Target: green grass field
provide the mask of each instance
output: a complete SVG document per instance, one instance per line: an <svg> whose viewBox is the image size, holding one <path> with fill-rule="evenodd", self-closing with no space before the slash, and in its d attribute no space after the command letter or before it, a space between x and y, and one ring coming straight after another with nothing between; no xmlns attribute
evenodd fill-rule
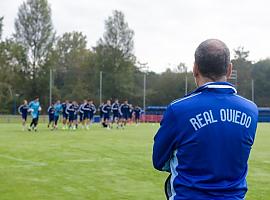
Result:
<svg viewBox="0 0 270 200"><path fill-rule="evenodd" d="M158 124L143 124L137 127L132 125L123 130L105 130L96 125L90 130L69 131L65 130L51 131L47 129L44 124L41 124L37 133L21 132L21 125L14 123L0 123L0 199L3 200L74 200L78 199L109 200L131 199L132 200L165 200L163 192L163 182L168 174L155 171L152 167L151 159L153 136L158 128ZM256 140L250 160L248 180L249 186L249 191L247 196L247 200L266 200L270 198L270 124L260 124L258 128Z"/></svg>

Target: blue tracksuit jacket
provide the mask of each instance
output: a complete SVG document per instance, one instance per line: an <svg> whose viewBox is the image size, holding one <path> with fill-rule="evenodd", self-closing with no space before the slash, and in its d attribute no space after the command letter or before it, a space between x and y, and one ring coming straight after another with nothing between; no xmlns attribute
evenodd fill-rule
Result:
<svg viewBox="0 0 270 200"><path fill-rule="evenodd" d="M170 199L175 200L217 200L221 199L225 200L243 200L247 191L247 185L246 180L248 165L247 163L254 140L257 126L258 112L257 106L252 102L238 95L235 88L230 84L226 82L211 82L200 87L188 96L173 102L169 105L163 117L160 128L154 138L153 157L153 164L156 169L170 172L172 175L170 180L172 195Z"/></svg>
<svg viewBox="0 0 270 200"><path fill-rule="evenodd" d="M31 101L29 104L29 108L33 110L31 113L33 119L38 118L39 117L39 113L40 103L35 101Z"/></svg>

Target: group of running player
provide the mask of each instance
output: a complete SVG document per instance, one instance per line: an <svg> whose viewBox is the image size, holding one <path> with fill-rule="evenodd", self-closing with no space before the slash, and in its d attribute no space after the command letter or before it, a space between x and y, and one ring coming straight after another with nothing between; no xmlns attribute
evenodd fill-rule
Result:
<svg viewBox="0 0 270 200"><path fill-rule="evenodd" d="M82 128L89 129L90 126L94 119L94 116L97 111L96 107L92 100L84 100L83 103L79 104L75 101L66 101L62 103L58 99L56 102L51 104L47 110L49 118L48 127L53 130L58 128L58 122L61 115L62 115L63 129L71 129L76 130L80 124ZM112 105L110 99L100 105L98 109L100 117L100 122L103 127L109 129L113 127L113 124L116 124L116 128L124 128L128 122L131 122L133 118L137 125L140 121L142 109L138 106L133 107L126 99L121 105L118 100L117 98ZM27 115L29 111L32 116L32 121L28 129L29 131L34 130L36 131L36 129L41 109L39 102L39 98L37 97L28 104L26 99L23 103L18 109L18 110L22 117L23 129L26 130L26 125Z"/></svg>
<svg viewBox="0 0 270 200"><path fill-rule="evenodd" d="M35 99L28 104L27 100L24 100L22 105L19 106L18 111L21 114L22 118L23 130L26 130L26 124L28 112L30 112L32 117L32 122L31 122L29 127L28 128L29 131L33 131L31 130L37 131L37 126L39 118L40 110L41 112L41 107L39 101L39 97L35 97Z"/></svg>

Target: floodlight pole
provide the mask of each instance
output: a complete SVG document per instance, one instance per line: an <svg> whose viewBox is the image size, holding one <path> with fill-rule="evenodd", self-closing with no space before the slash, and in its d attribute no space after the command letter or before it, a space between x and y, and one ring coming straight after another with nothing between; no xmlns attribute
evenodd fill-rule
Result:
<svg viewBox="0 0 270 200"><path fill-rule="evenodd" d="M254 79L252 79L251 84L252 89L251 87L252 90L252 99L253 103L255 99L254 98Z"/></svg>
<svg viewBox="0 0 270 200"><path fill-rule="evenodd" d="M15 93L17 94L13 95L14 101L14 115L16 115L17 107L17 99L19 96L19 94Z"/></svg>
<svg viewBox="0 0 270 200"><path fill-rule="evenodd" d="M146 105L146 73L144 73L144 77L143 82L144 83L143 86L144 86L143 89L143 108L145 113Z"/></svg>
<svg viewBox="0 0 270 200"><path fill-rule="evenodd" d="M187 74L187 69L186 67L185 74L185 94L186 96L188 91L188 87Z"/></svg>
<svg viewBox="0 0 270 200"><path fill-rule="evenodd" d="M51 106L52 103L52 69L50 69L50 73L49 84L49 102Z"/></svg>
<svg viewBox="0 0 270 200"><path fill-rule="evenodd" d="M102 74L103 76L102 71L100 71L100 91L99 89L100 93L99 95L100 95L99 99L100 97L99 101L100 99L100 106L102 102Z"/></svg>

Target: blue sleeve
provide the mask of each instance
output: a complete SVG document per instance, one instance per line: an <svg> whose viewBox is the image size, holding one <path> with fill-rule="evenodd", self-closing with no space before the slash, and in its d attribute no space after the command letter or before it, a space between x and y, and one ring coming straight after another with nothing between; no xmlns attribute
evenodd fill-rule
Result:
<svg viewBox="0 0 270 200"><path fill-rule="evenodd" d="M33 102L31 101L28 106L30 107L28 108L32 108Z"/></svg>
<svg viewBox="0 0 270 200"><path fill-rule="evenodd" d="M123 116L122 109L123 104L121 104L119 108L119 112L121 116L122 114Z"/></svg>
<svg viewBox="0 0 270 200"><path fill-rule="evenodd" d="M83 114L84 112L83 107L84 106L80 105L79 110L79 112Z"/></svg>
<svg viewBox="0 0 270 200"><path fill-rule="evenodd" d="M66 113L67 115L69 111L70 113L71 109L71 105L70 105L66 107Z"/></svg>
<svg viewBox="0 0 270 200"><path fill-rule="evenodd" d="M22 106L24 105L20 105L18 109L19 114L22 114Z"/></svg>
<svg viewBox="0 0 270 200"><path fill-rule="evenodd" d="M102 110L103 113L107 113L107 110L105 110L106 108L106 106L103 106L101 110Z"/></svg>
<svg viewBox="0 0 270 200"><path fill-rule="evenodd" d="M153 152L152 159L154 168L161 171L169 171L168 167L168 163L170 160L176 147L178 135L177 126L176 120L172 110L171 106L169 106L164 114L163 118L160 124L160 127L157 133L154 138Z"/></svg>
<svg viewBox="0 0 270 200"><path fill-rule="evenodd" d="M69 115L70 108L70 104L68 107L67 105L65 111L62 112L65 112L65 114Z"/></svg>
<svg viewBox="0 0 270 200"><path fill-rule="evenodd" d="M85 112L84 105L83 106L82 104L80 109L82 113Z"/></svg>

